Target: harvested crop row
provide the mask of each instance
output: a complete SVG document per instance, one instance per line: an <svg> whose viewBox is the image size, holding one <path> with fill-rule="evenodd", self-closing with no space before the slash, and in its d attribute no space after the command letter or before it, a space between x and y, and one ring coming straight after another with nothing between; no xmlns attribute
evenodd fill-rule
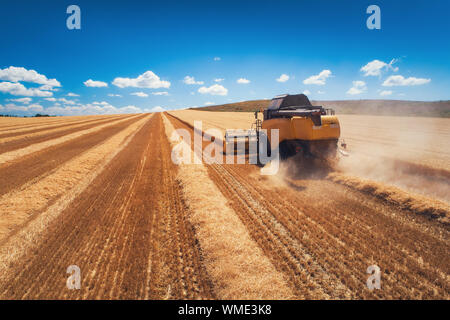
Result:
<svg viewBox="0 0 450 320"><path fill-rule="evenodd" d="M60 144L65 142L88 134L93 132L97 132L102 129L108 126L128 120L127 119L122 119L113 123L114 124L108 123L93 127L89 129L79 131L53 139L46 141L27 146L27 147L15 150L0 154L0 165L4 164L25 156L34 152L37 152L55 145Z"/></svg>
<svg viewBox="0 0 450 320"><path fill-rule="evenodd" d="M70 134L93 128L102 124L112 124L116 122L131 117L121 117L114 119L98 120L88 123L84 123L72 125L65 125L61 127L55 129L39 131L40 132L35 133L17 136L1 139L0 146L0 153L4 153L25 148L39 143L69 135Z"/></svg>
<svg viewBox="0 0 450 320"><path fill-rule="evenodd" d="M88 134L42 150L31 154L4 165L0 165L0 174L3 178L0 187L0 196L19 188L25 189L28 187L24 184L33 184L51 174L57 168L66 162L104 141L124 129L132 123L138 121L140 118L133 118L127 120L104 128L99 131ZM46 158L46 162L41 160Z"/></svg>
<svg viewBox="0 0 450 320"><path fill-rule="evenodd" d="M218 297L222 299L287 299L292 297L292 293L282 275L277 271L252 239L234 211L227 205L227 201L209 178L206 168L202 164L196 165L179 164L178 178L182 184L185 197L189 206L187 217L195 227L197 237L204 254L206 267L213 280ZM171 123L163 116L165 124L167 137L177 136ZM177 143L173 141L173 147Z"/></svg>
<svg viewBox="0 0 450 320"><path fill-rule="evenodd" d="M76 121L69 121L61 123L36 127L25 129L27 130L12 130L5 133L0 133L0 143L3 144L12 141L23 139L27 139L38 136L47 134L61 130L66 129L80 127L92 123L100 123L119 118L117 117L107 117L109 118L93 119L87 118L82 120Z"/></svg>
<svg viewBox="0 0 450 320"><path fill-rule="evenodd" d="M62 165L49 175L40 180L28 185L21 189L15 190L0 197L0 240L4 239L8 234L43 212L46 208L54 203L60 197L68 193L80 183L89 173L94 171L115 149L120 147L124 140L146 122L148 118L147 117L136 122L132 123L127 127L101 144L85 152Z"/></svg>
<svg viewBox="0 0 450 320"><path fill-rule="evenodd" d="M57 119L55 118L51 120L46 121L42 119L40 122L36 122L32 121L34 118L23 119L28 120L27 122L18 124L11 124L1 123L1 117L0 120L0 133L1 135L5 134L23 131L26 130L31 130L34 128L40 128L48 126L63 124L69 122L75 122L83 119L69 119L60 117ZM84 116L85 119L89 118L94 119L97 117L89 116Z"/></svg>
<svg viewBox="0 0 450 320"><path fill-rule="evenodd" d="M77 121L86 117L93 118L100 118L105 116L102 115L98 116L86 116L56 117L52 117L48 118L46 117L26 118L0 117L0 131L6 131L10 129L15 129L35 126L47 124L57 123L61 123L69 121Z"/></svg>
<svg viewBox="0 0 450 320"><path fill-rule="evenodd" d="M111 119L117 118L119 116L96 117L88 116L82 117L84 118L74 120L68 119L55 122L47 123L36 125L32 125L24 127L14 127L8 130L3 129L2 131L0 128L0 139L21 135L30 134L45 130L49 130L71 125L85 123Z"/></svg>
<svg viewBox="0 0 450 320"><path fill-rule="evenodd" d="M424 215L436 220L445 225L450 225L450 206L443 202L427 197L416 194L412 194L392 186L387 186L384 184L338 173L332 173L328 176L332 181L336 182L368 194L370 194L382 199L391 204L420 215Z"/></svg>
<svg viewBox="0 0 450 320"><path fill-rule="evenodd" d="M52 222L34 250L28 250L25 255L8 269L8 276L0 284L0 296L4 298L22 298L91 299L96 298L131 299L214 298L210 283L201 262L201 256L195 241L193 229L184 216L185 207L176 178L176 166L170 161L170 148L164 133L161 118L157 115L144 125L132 139L90 184L88 188L78 195L64 211ZM82 290L67 290L65 269L72 264L77 264L82 270Z"/></svg>

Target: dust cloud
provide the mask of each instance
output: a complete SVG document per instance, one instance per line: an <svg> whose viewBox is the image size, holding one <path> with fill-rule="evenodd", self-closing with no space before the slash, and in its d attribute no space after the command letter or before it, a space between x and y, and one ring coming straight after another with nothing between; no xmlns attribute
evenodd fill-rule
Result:
<svg viewBox="0 0 450 320"><path fill-rule="evenodd" d="M442 119L434 119L378 117L371 117L370 123L361 123L361 125L350 126L351 138L347 140L350 155L346 157L340 157L335 169L343 173L392 185L406 190L435 198L450 203L450 173L448 169L450 165L450 146L449 131L446 127L448 123L443 124Z"/></svg>

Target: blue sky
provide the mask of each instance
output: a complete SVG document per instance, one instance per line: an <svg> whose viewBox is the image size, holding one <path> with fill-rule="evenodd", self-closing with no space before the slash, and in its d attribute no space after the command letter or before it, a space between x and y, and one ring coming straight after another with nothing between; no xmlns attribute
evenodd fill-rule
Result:
<svg viewBox="0 0 450 320"><path fill-rule="evenodd" d="M276 94L306 92L310 98L323 100L352 99L450 100L450 44L449 1L366 1L362 0L324 1L319 0L273 1L235 0L219 1L28 1L16 0L0 2L0 35L2 42L0 53L0 113L19 114L49 113L70 115L75 114L133 112L157 110L162 107L168 110L208 104L219 104L252 99L272 98ZM69 30L66 26L67 6L77 4L81 10L81 30ZM381 30L369 30L366 25L368 5L377 4L381 10Z"/></svg>

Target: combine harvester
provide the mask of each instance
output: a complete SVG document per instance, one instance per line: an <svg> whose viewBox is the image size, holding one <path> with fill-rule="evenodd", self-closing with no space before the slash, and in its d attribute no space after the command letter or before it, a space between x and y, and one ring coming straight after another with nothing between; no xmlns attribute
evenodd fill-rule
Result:
<svg viewBox="0 0 450 320"><path fill-rule="evenodd" d="M271 152L279 145L280 159L284 160L298 154L302 158L330 159L336 158L338 150L342 155L347 156L345 141L340 142L340 148L338 147L340 135L340 128L339 121L333 109L326 109L321 106L312 106L308 98L303 94L296 95L280 95L273 98L268 108L263 111L263 120L259 120L258 111L255 112L255 121L252 125L252 129L244 131L242 130L227 130L225 134L224 145L224 151L227 150L227 145L232 144L235 151L239 143L243 144L245 139L245 151L248 153L250 142L256 143L259 163L259 142L261 137L265 136L267 143L267 153L270 157ZM279 141L271 141L272 135L270 130L279 129Z"/></svg>

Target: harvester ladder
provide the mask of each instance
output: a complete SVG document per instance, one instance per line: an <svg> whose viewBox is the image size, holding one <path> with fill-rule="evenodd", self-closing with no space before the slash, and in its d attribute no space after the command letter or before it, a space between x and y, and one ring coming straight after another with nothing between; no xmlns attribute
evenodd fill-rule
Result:
<svg viewBox="0 0 450 320"><path fill-rule="evenodd" d="M257 144L257 151L256 149L257 155L257 161L259 165L260 163L260 131L262 127L262 119L261 121L258 117L258 111L255 111L254 114L255 118L255 122L252 125L252 130L253 128L256 132Z"/></svg>

